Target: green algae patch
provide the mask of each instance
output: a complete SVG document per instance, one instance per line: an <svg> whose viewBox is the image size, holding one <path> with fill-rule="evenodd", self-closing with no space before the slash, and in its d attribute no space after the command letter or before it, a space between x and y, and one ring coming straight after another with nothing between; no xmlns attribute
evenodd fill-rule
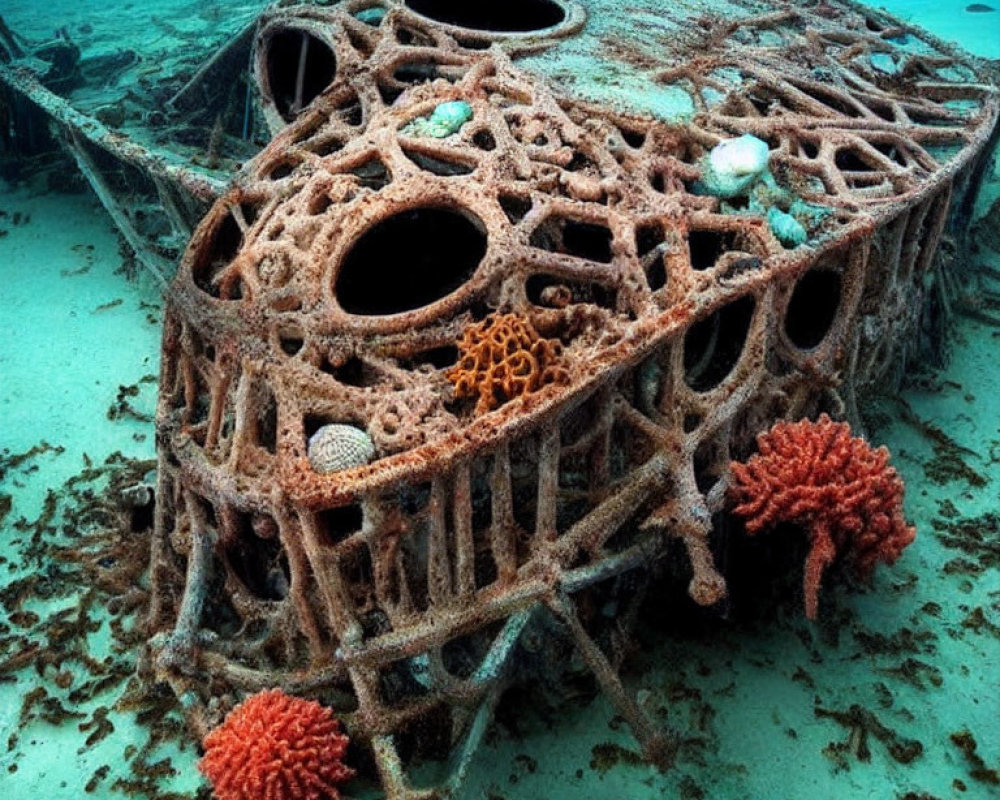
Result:
<svg viewBox="0 0 1000 800"><path fill-rule="evenodd" d="M358 11L353 15L360 21L373 26L377 26L381 23L385 16L386 10L380 7L373 7Z"/></svg>
<svg viewBox="0 0 1000 800"><path fill-rule="evenodd" d="M806 229L794 216L775 207L770 207L767 212L767 221L772 232L782 245L788 248L793 248L805 243L809 237Z"/></svg>

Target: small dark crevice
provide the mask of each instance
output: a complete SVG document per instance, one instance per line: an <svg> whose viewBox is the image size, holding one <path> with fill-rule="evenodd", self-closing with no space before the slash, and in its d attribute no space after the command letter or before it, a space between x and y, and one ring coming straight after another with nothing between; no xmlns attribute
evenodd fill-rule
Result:
<svg viewBox="0 0 1000 800"><path fill-rule="evenodd" d="M863 116L861 111L853 105L833 92L829 92L816 86L810 85L796 85L799 90L813 99L833 110L847 116L856 118Z"/></svg>
<svg viewBox="0 0 1000 800"><path fill-rule="evenodd" d="M219 222L211 237L209 246L192 269L193 277L197 286L215 298L220 296L220 287L215 281L216 275L233 261L242 243L243 237L240 227L231 213L226 213ZM238 279L234 286L230 286L226 299L237 299L243 295Z"/></svg>
<svg viewBox="0 0 1000 800"><path fill-rule="evenodd" d="M617 293L613 290L594 282L574 281L556 276L544 274L535 274L528 278L525 285L525 291L529 302L539 306L548 306L553 304L548 300L549 292L545 291L554 287L561 293L569 292L568 303L589 303L613 310L616 306Z"/></svg>
<svg viewBox="0 0 1000 800"><path fill-rule="evenodd" d="M307 147L309 151L322 158L338 152L343 148L344 142L340 139L336 137L329 137L322 140L308 143Z"/></svg>
<svg viewBox="0 0 1000 800"><path fill-rule="evenodd" d="M644 133L623 128L619 128L620 131L624 140L628 146L634 149L640 149L643 145L645 143L646 137Z"/></svg>
<svg viewBox="0 0 1000 800"><path fill-rule="evenodd" d="M342 106L337 110L342 121L346 124L353 127L361 126L363 122L363 108L358 100L354 99L348 104Z"/></svg>
<svg viewBox="0 0 1000 800"><path fill-rule="evenodd" d="M452 366L459 361L459 351L457 345L445 345L416 353L403 361L402 366L411 369L417 369L424 365L428 365L436 369L444 369Z"/></svg>
<svg viewBox="0 0 1000 800"><path fill-rule="evenodd" d="M304 340L301 335L279 334L279 340L281 349L286 355L293 356L297 355L302 349L304 345Z"/></svg>
<svg viewBox="0 0 1000 800"><path fill-rule="evenodd" d="M839 170L858 172L869 172L874 171L872 165L862 159L857 152L852 149L841 148L837 150L835 157L835 164Z"/></svg>
<svg viewBox="0 0 1000 800"><path fill-rule="evenodd" d="M357 356L351 356L338 365L333 364L329 359L324 359L320 367L321 371L331 375L341 384L360 388L377 386L381 382L378 373Z"/></svg>
<svg viewBox="0 0 1000 800"><path fill-rule="evenodd" d="M230 567L252 596L258 599L268 601L280 601L286 597L290 580L290 573L287 558L277 536L267 539L254 535L250 513L233 512L229 517L232 528L224 538L226 560Z"/></svg>
<svg viewBox="0 0 1000 800"><path fill-rule="evenodd" d="M554 216L550 216L531 233L530 244L534 247L602 263L609 263L612 259L612 233L606 226Z"/></svg>
<svg viewBox="0 0 1000 800"><path fill-rule="evenodd" d="M578 151L575 151L570 161L566 166L565 169L572 172L579 171L589 167L593 168L596 172L596 166L592 160L582 153Z"/></svg>
<svg viewBox="0 0 1000 800"><path fill-rule="evenodd" d="M490 130L482 129L477 131L472 137L472 143L479 148L485 151L493 151L496 147L496 141Z"/></svg>
<svg viewBox="0 0 1000 800"><path fill-rule="evenodd" d="M272 455L276 454L277 428L277 404L272 392L265 385L261 398L257 407L256 434L259 445Z"/></svg>
<svg viewBox="0 0 1000 800"><path fill-rule="evenodd" d="M361 186L375 190L381 189L389 183L391 179L389 171L381 161L376 156L351 169L349 172L357 177Z"/></svg>
<svg viewBox="0 0 1000 800"><path fill-rule="evenodd" d="M473 50L487 50L492 45L492 41L488 39L477 39L464 37L466 38L457 39L460 46L466 49Z"/></svg>
<svg viewBox="0 0 1000 800"><path fill-rule="evenodd" d="M829 269L815 269L809 271L799 279L790 298L785 318L785 331L792 343L801 349L811 349L820 344L832 326L840 305L842 283L840 274Z"/></svg>
<svg viewBox="0 0 1000 800"><path fill-rule="evenodd" d="M440 176L446 176L467 175L473 172L474 167L455 161L447 161L413 149L402 147L404 154L419 167L424 170Z"/></svg>
<svg viewBox="0 0 1000 800"><path fill-rule="evenodd" d="M892 106L886 103L869 98L865 98L865 104L871 111L884 120L892 122L896 121L896 117Z"/></svg>
<svg viewBox="0 0 1000 800"><path fill-rule="evenodd" d="M907 166L906 160L901 149L891 142L871 142L870 145L887 158L902 166Z"/></svg>
<svg viewBox="0 0 1000 800"><path fill-rule="evenodd" d="M404 92L404 87L390 85L382 81L378 81L377 86L381 99L386 106L391 106L399 97Z"/></svg>
<svg viewBox="0 0 1000 800"><path fill-rule="evenodd" d="M532 203L530 198L516 195L506 194L502 194L497 198L501 207L511 223L516 225L525 217L532 207Z"/></svg>
<svg viewBox="0 0 1000 800"><path fill-rule="evenodd" d="M737 249L735 242L735 237L731 232L712 230L691 230L688 234L688 240L691 268L696 271L700 271L712 268L723 253L729 252Z"/></svg>
<svg viewBox="0 0 1000 800"><path fill-rule="evenodd" d="M271 180L280 180L289 177L293 172L297 165L286 159L282 159L271 167L266 173L265 177Z"/></svg>
<svg viewBox="0 0 1000 800"><path fill-rule="evenodd" d="M411 86L427 82L438 78L443 77L437 64L431 63L423 63L415 62L413 63L405 63L399 66L393 73L393 77L397 82Z"/></svg>
<svg viewBox="0 0 1000 800"><path fill-rule="evenodd" d="M804 156L810 159L815 159L819 153L819 148L817 144L807 139L801 139L799 142L800 147Z"/></svg>
<svg viewBox="0 0 1000 800"><path fill-rule="evenodd" d="M345 506L324 510L317 513L316 520L322 543L327 546L334 546L361 529L363 522L363 513L360 505L353 504Z"/></svg>
<svg viewBox="0 0 1000 800"><path fill-rule="evenodd" d="M732 302L691 326L684 339L684 359L685 381L690 388L698 392L708 391L719 385L731 372L738 362L742 354L755 308L755 301L753 295L747 295Z"/></svg>
<svg viewBox="0 0 1000 800"><path fill-rule="evenodd" d="M702 417L700 414L688 413L683 417L683 431L686 433L690 433L696 430L702 421Z"/></svg>

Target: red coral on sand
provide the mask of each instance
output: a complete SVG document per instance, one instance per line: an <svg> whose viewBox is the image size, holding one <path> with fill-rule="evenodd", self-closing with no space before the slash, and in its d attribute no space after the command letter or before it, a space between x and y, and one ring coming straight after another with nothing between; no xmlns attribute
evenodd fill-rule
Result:
<svg viewBox="0 0 1000 800"><path fill-rule="evenodd" d="M197 766L211 783L217 800L337 800L340 796L336 786L355 774L342 760L349 741L331 710L316 702L289 696L278 688L253 695L232 710L221 725L210 732L204 739L205 754Z"/></svg>
<svg viewBox="0 0 1000 800"><path fill-rule="evenodd" d="M915 529L907 525L902 513L903 482L890 463L887 447L872 448L863 438L853 437L848 424L833 422L825 413L817 421L779 422L757 438L759 452L745 464L732 463L734 513L746 518L746 529L751 535L785 521L806 527L812 543L805 563L804 586L806 616L814 620L817 610L817 598L823 571L840 554L849 561L860 576L869 576L878 560L892 564L915 536Z"/></svg>

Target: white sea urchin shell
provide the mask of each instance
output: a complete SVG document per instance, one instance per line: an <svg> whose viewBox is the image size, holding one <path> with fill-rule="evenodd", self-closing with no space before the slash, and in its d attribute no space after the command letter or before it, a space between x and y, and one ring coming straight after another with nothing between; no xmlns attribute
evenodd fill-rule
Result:
<svg viewBox="0 0 1000 800"><path fill-rule="evenodd" d="M366 431L350 425L335 423L322 426L308 439L308 457L310 464L315 471L321 473L329 473L361 466L370 462L375 457L375 447L372 439Z"/></svg>

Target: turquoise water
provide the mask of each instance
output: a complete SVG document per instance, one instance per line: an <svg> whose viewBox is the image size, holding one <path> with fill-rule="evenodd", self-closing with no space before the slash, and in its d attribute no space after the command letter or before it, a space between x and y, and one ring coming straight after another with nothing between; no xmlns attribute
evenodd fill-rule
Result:
<svg viewBox="0 0 1000 800"><path fill-rule="evenodd" d="M519 800L573 797L792 800L991 798L1000 795L995 779L1000 765L1000 422L1000 333L986 321L959 315L948 366L917 373L898 400L874 399L869 410L872 440L888 445L907 486L906 511L919 536L895 567L879 569L871 590L829 584L832 612L817 625L804 621L796 593L758 587L761 609L642 627L628 675L644 706L686 735L675 769L662 773L640 761L634 740L603 697L574 688L503 711L474 762L462 797ZM117 647L103 603L88 596L87 574L40 559L38 540L95 524L79 512L107 482L101 465L154 457L151 417L155 404L162 300L157 283L140 268L131 280L109 217L89 191L59 193L29 178L0 186L0 332L0 588L0 666L0 786L11 799L194 795L201 785L192 743L177 732L149 746L149 721L114 705L125 689L134 651ZM266 4L187 2L126 3L1 0L0 12L11 28L38 42L64 26L87 54L109 54L127 47L146 55L144 79L154 81L190 35L221 43ZM967 11L968 3L895 1L888 9L985 58L1000 58L1000 11ZM80 89L91 106L113 100L120 86ZM1000 193L1000 177L993 168L977 211L981 215ZM1000 271L1000 254L984 248L976 257ZM39 658L48 649L65 658Z"/></svg>

